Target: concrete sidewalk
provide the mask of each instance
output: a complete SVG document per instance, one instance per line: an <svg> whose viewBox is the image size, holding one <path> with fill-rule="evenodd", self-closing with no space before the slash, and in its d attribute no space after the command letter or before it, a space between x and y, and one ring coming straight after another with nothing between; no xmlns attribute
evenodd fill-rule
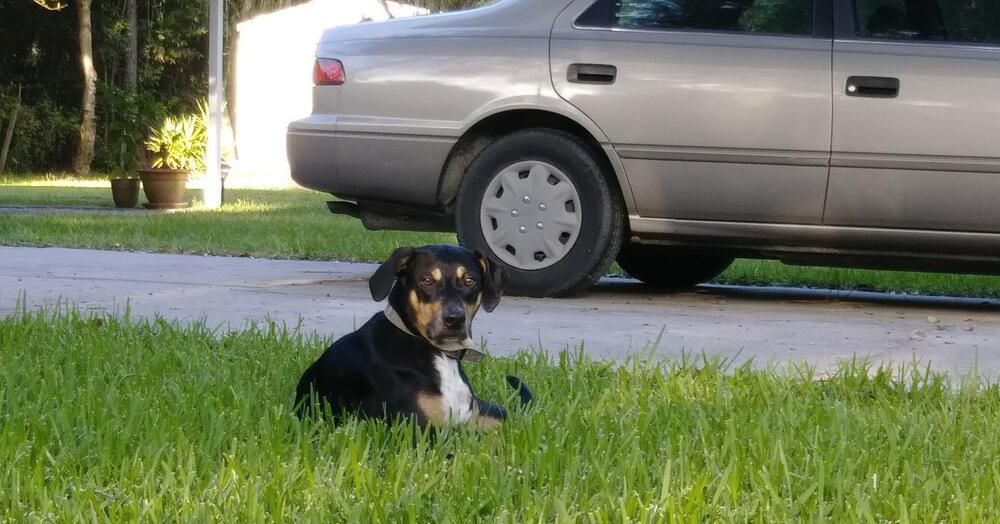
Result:
<svg viewBox="0 0 1000 524"><path fill-rule="evenodd" d="M589 293L569 299L533 299L505 297L496 311L476 317L475 336L486 338L490 353L507 354L540 344L550 352L583 342L588 353L600 358L620 358L628 354L646 351L663 331L657 354L672 359L683 351L733 357L740 362L752 357L757 364L807 360L823 370L853 354L877 362L931 362L936 369L961 373L976 368L980 374L995 378L1000 371L1000 302L994 301L785 289L712 286L674 295L650 294L632 280L606 279ZM84 310L115 312L129 304L134 314L145 317L156 314L181 321L204 319L212 324L239 327L249 320L273 319L294 324L301 320L303 329L337 337L359 325L384 306L372 302L366 284L374 265L331 262L295 261L114 252L69 249L0 247L0 316L12 312L22 292L31 308L66 300Z"/></svg>

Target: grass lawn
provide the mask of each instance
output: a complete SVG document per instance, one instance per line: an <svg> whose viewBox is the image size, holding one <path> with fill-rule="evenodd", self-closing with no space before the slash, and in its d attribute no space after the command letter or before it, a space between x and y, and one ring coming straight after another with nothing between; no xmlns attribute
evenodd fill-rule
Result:
<svg viewBox="0 0 1000 524"><path fill-rule="evenodd" d="M805 369L785 372L731 368L712 362L655 364L634 360L621 366L592 361L575 351L551 360L530 353L468 366L472 382L483 397L514 402L501 377L516 372L534 388L536 405L491 433L452 429L433 439L409 425L352 422L336 429L320 421L300 421L289 412L295 382L305 366L320 353L326 342L270 326L220 334L204 327L49 312L17 313L0 321L0 516L9 521L88 519L117 522L302 520L316 522L635 522L924 521L997 522L1000 517L1000 389L968 383L958 387L940 374L872 370L848 363L836 375L819 381Z"/></svg>
<svg viewBox="0 0 1000 524"><path fill-rule="evenodd" d="M111 216L104 214L47 216L0 213L0 245L34 245L265 257L370 261L383 260L395 247L436 242L455 242L454 235L366 231L356 219L331 215L324 206L329 195L303 190L250 190L228 189L227 204L220 210L194 210L170 214L144 212ZM1000 277L788 266L775 261L739 260L715 282L758 285L782 285L966 296L1000 297ZM36 177L0 177L0 204L113 206L107 181Z"/></svg>
<svg viewBox="0 0 1000 524"><path fill-rule="evenodd" d="M227 204L218 210L194 209L178 213L138 212L125 215L90 214L84 215L30 215L0 214L0 245L28 245L76 247L174 253L214 254L268 258L334 259L349 261L381 261L397 246L455 241L454 235L366 231L356 219L332 215L325 207L330 195L304 190L254 190L226 189ZM47 182L39 179L16 180L0 178L0 204L61 205L95 206L113 208L108 182L96 180ZM199 191L188 191L192 201L199 196Z"/></svg>

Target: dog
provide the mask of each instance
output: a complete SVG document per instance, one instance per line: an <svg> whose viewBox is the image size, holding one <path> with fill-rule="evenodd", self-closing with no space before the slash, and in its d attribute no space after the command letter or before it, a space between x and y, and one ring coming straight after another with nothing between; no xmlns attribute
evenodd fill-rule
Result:
<svg viewBox="0 0 1000 524"><path fill-rule="evenodd" d="M475 350L471 335L471 324L478 310L493 311L500 301L505 275L502 269L480 253L449 245L430 245L417 248L399 247L375 272L369 281L371 294L376 303L388 297L387 309L376 314L359 329L337 340L303 373L296 390L296 406L300 416L308 413L313 406L327 405L337 424L347 414L389 421L413 416L422 427L470 424L486 429L495 427L508 416L503 407L476 397L462 368L462 360L476 361L483 355ZM527 405L532 399L531 391L517 377L507 376L507 383L519 392L521 405Z"/></svg>

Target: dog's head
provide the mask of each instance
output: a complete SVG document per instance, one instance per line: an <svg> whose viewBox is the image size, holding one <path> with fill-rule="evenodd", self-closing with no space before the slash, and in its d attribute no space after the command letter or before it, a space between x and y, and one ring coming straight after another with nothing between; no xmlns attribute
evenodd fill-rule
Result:
<svg viewBox="0 0 1000 524"><path fill-rule="evenodd" d="M372 296L377 302L389 297L389 304L400 316L409 330L439 348L450 352L471 347L471 323L480 307L490 313L499 303L505 279L503 270L481 254L460 247L447 245L430 245L417 248L398 248L376 271L369 281Z"/></svg>

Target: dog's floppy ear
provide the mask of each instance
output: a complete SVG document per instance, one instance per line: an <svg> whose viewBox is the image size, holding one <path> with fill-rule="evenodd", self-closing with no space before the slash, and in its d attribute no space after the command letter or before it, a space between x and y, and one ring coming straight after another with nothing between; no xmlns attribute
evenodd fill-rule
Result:
<svg viewBox="0 0 1000 524"><path fill-rule="evenodd" d="M501 296L506 283L506 273L504 269L487 257L476 250L475 254L483 271L482 307L485 311L490 312L496 308L500 301Z"/></svg>
<svg viewBox="0 0 1000 524"><path fill-rule="evenodd" d="M399 247L390 256L375 272L369 280L370 291L373 298L376 302L383 300L388 296L394 284L398 278L404 275L408 264L415 250L409 247Z"/></svg>

